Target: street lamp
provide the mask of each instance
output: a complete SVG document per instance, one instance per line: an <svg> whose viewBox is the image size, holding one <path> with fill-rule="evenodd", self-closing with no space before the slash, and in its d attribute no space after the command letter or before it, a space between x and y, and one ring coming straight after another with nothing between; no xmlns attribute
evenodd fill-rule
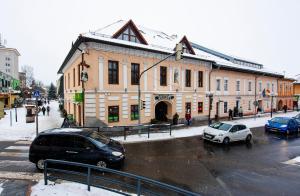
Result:
<svg viewBox="0 0 300 196"><path fill-rule="evenodd" d="M214 95L212 91L208 91L207 93L206 91L206 97L209 97L209 110L208 121L208 125L212 124L211 123L211 112L212 108L213 96Z"/></svg>
<svg viewBox="0 0 300 196"><path fill-rule="evenodd" d="M271 98L271 117L272 119L273 111L273 101L274 97L278 96L278 94L273 92L270 94Z"/></svg>

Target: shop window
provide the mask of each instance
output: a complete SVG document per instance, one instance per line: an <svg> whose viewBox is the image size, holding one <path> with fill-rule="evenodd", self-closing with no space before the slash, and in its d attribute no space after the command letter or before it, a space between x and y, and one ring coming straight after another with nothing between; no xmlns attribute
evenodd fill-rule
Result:
<svg viewBox="0 0 300 196"><path fill-rule="evenodd" d="M109 106L108 109L108 122L119 122L119 106Z"/></svg>
<svg viewBox="0 0 300 196"><path fill-rule="evenodd" d="M198 102L198 113L203 113L203 102Z"/></svg>
<svg viewBox="0 0 300 196"><path fill-rule="evenodd" d="M131 105L131 120L138 120L138 115L139 117L138 110L138 105Z"/></svg>

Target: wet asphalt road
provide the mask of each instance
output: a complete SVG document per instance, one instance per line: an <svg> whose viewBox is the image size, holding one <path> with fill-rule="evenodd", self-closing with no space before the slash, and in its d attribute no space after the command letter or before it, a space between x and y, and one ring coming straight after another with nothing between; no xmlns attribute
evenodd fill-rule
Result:
<svg viewBox="0 0 300 196"><path fill-rule="evenodd" d="M252 144L248 145L243 142L234 143L227 147L209 142L204 142L201 137L186 138L171 140L126 145L127 155L126 163L123 170L145 176L168 183L206 195L300 195L300 166L294 166L281 163L300 155L300 138L293 136L288 137L271 133L265 133L263 128L252 129L254 136Z"/></svg>
<svg viewBox="0 0 300 196"><path fill-rule="evenodd" d="M243 142L240 142L225 146L208 142L204 142L200 136L170 140L142 143L126 144L126 159L125 164L122 170L128 172L144 176L174 185L206 195L299 195L300 183L300 166L289 165L281 163L300 155L300 136L290 136L288 137L271 133L265 133L263 128L256 128L252 130L254 136L252 144L248 145ZM0 172L22 172L37 173L35 166L25 157L10 157L0 156ZM0 151L3 152L6 147L12 145L17 145L13 142L0 142ZM29 151L24 150L25 153Z"/></svg>

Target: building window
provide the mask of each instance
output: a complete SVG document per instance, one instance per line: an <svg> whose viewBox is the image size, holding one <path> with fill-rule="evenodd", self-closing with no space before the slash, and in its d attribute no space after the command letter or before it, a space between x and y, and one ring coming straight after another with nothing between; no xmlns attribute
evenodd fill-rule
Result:
<svg viewBox="0 0 300 196"><path fill-rule="evenodd" d="M70 73L68 73L68 89L70 89Z"/></svg>
<svg viewBox="0 0 300 196"><path fill-rule="evenodd" d="M185 77L186 75L185 80L185 86L187 87L191 87L191 70L185 70Z"/></svg>
<svg viewBox="0 0 300 196"><path fill-rule="evenodd" d="M108 109L108 122L118 122L119 120L119 106L109 106Z"/></svg>
<svg viewBox="0 0 300 196"><path fill-rule="evenodd" d="M198 113L203 113L203 102L198 102Z"/></svg>
<svg viewBox="0 0 300 196"><path fill-rule="evenodd" d="M118 61L108 61L108 72L109 84L118 84L119 82L119 72L118 74L119 70Z"/></svg>
<svg viewBox="0 0 300 196"><path fill-rule="evenodd" d="M131 66L131 84L134 85L138 85L139 81L140 67L140 65L136 63L132 63Z"/></svg>
<svg viewBox="0 0 300 196"><path fill-rule="evenodd" d="M272 92L274 92L274 83L272 83Z"/></svg>
<svg viewBox="0 0 300 196"><path fill-rule="evenodd" d="M77 72L78 78L78 86L80 86L81 77L81 73L80 68L79 66L77 70L79 71Z"/></svg>
<svg viewBox="0 0 300 196"><path fill-rule="evenodd" d="M167 84L167 67L161 66L160 69L160 85L162 86L166 86Z"/></svg>
<svg viewBox="0 0 300 196"><path fill-rule="evenodd" d="M263 91L262 90L262 82L259 82L259 92Z"/></svg>
<svg viewBox="0 0 300 196"><path fill-rule="evenodd" d="M248 81L248 91L252 91L251 86L252 88L252 82L250 81Z"/></svg>
<svg viewBox="0 0 300 196"><path fill-rule="evenodd" d="M198 87L203 87L203 72L202 71L198 71Z"/></svg>
<svg viewBox="0 0 300 196"><path fill-rule="evenodd" d="M227 113L228 111L228 102L224 102L224 113Z"/></svg>
<svg viewBox="0 0 300 196"><path fill-rule="evenodd" d="M251 101L248 101L248 110L251 110Z"/></svg>
<svg viewBox="0 0 300 196"><path fill-rule="evenodd" d="M270 83L267 83L267 90L270 90Z"/></svg>
<svg viewBox="0 0 300 196"><path fill-rule="evenodd" d="M133 42L140 43L138 39L134 33L130 28L128 28L117 38L120 39Z"/></svg>
<svg viewBox="0 0 300 196"><path fill-rule="evenodd" d="M228 91L228 79L224 79L224 91Z"/></svg>
<svg viewBox="0 0 300 196"><path fill-rule="evenodd" d="M186 112L187 114L188 110L191 114L191 102L186 102L185 106Z"/></svg>
<svg viewBox="0 0 300 196"><path fill-rule="evenodd" d="M238 81L240 80L236 81L236 91L240 91L240 81Z"/></svg>
<svg viewBox="0 0 300 196"><path fill-rule="evenodd" d="M137 120L138 118L138 105L131 105L131 120Z"/></svg>
<svg viewBox="0 0 300 196"><path fill-rule="evenodd" d="M222 80L218 79L216 81L216 91L220 91L221 81Z"/></svg>
<svg viewBox="0 0 300 196"><path fill-rule="evenodd" d="M75 68L73 68L73 87L75 87Z"/></svg>

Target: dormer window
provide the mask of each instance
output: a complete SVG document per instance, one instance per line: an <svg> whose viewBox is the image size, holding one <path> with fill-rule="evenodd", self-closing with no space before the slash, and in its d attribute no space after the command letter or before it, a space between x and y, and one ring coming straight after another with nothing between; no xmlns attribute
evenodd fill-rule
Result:
<svg viewBox="0 0 300 196"><path fill-rule="evenodd" d="M133 31L129 28L127 28L124 32L119 35L118 39L125 40L125 41L129 41L133 42L140 43L139 40Z"/></svg>
<svg viewBox="0 0 300 196"><path fill-rule="evenodd" d="M139 30L136 26L132 21L133 20L129 20L124 26L115 33L112 37L118 39L132 42L139 43L147 45L147 43L146 41Z"/></svg>

